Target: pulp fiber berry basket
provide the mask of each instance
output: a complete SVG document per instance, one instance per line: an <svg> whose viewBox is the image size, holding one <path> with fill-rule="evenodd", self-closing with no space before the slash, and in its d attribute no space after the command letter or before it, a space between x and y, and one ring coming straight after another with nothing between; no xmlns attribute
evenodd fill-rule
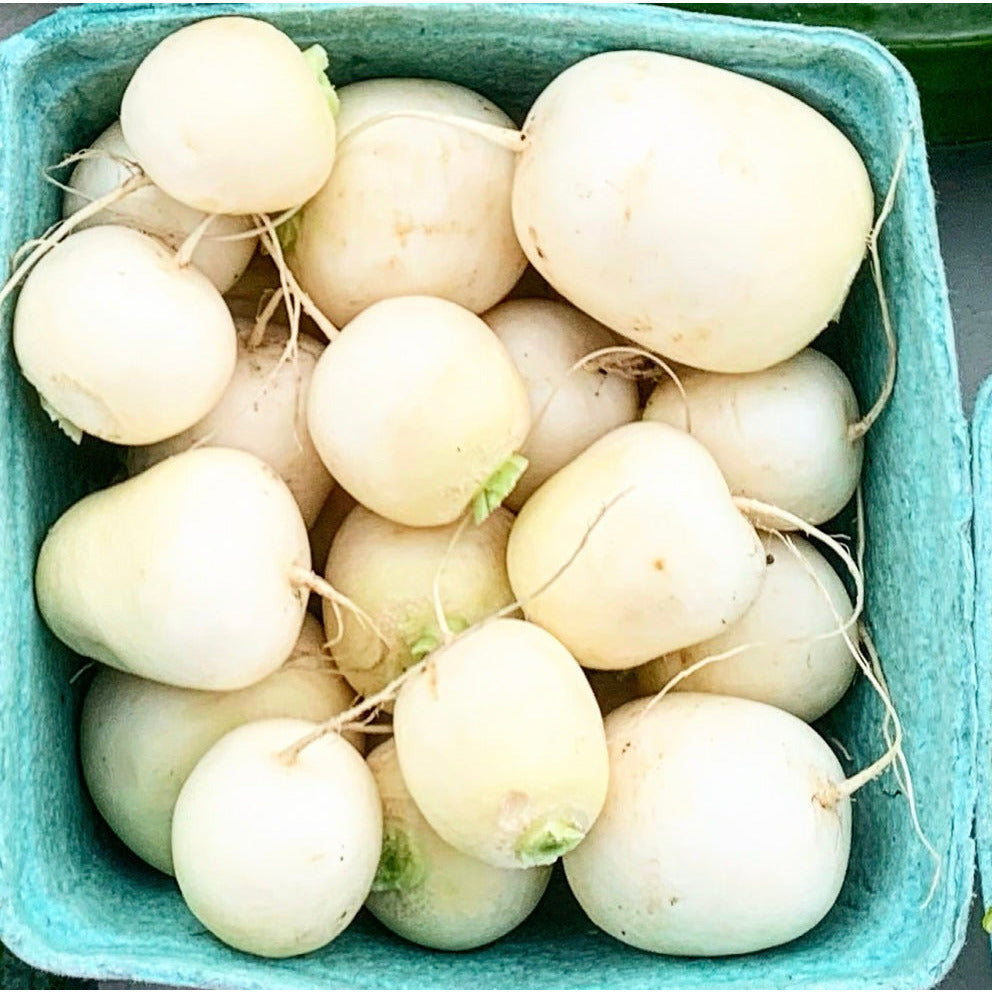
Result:
<svg viewBox="0 0 992 992"><path fill-rule="evenodd" d="M96 442L75 447L55 430L17 371L10 347L11 307L4 309L0 367L3 409L0 545L5 579L0 609L0 937L32 964L65 973L176 984L246 988L411 987L921 987L933 984L948 968L962 942L972 876L976 725L969 456L917 97L907 72L875 43L851 32L757 24L641 6L489 5L385 6L147 5L65 9L0 46L0 249L4 258L59 217L60 192L42 179L44 169L88 142L115 117L126 81L143 55L166 34L200 17L236 12L270 19L301 44L323 43L337 84L378 76L432 76L478 89L520 120L541 89L563 69L593 52L639 47L693 57L777 84L827 115L853 140L868 165L880 204L904 140L909 147L894 209L881 238L884 276L899 342L899 375L891 404L867 437L864 484L867 519L867 613L902 720L922 824L943 859L939 884L925 907L933 866L913 831L906 800L890 772L855 795L851 866L837 905L817 929L787 946L751 956L709 960L661 957L634 950L600 933L584 918L559 876L531 920L497 944L465 955L430 952L393 938L365 913L324 951L275 963L232 951L211 937L185 909L174 883L129 855L101 822L81 785L75 741L80 685L69 680L82 661L56 642L41 623L30 588L34 562L44 532L73 500L112 477L114 458ZM864 408L872 403L884 375L886 351L875 292L862 271L837 326L819 340L850 375ZM820 728L852 771L869 763L883 750L882 709L862 680Z"/></svg>

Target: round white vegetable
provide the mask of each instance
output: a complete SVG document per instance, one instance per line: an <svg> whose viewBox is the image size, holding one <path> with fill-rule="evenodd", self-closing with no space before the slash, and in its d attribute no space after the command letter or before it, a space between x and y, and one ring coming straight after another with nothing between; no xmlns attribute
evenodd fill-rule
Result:
<svg viewBox="0 0 992 992"><path fill-rule="evenodd" d="M652 695L662 689L675 675L702 659L748 645L755 646L728 658L708 664L674 686L674 690L717 693L751 699L779 707L810 723L832 708L846 692L857 670L857 663L841 632L833 633L852 615L852 604L844 586L824 556L804 538L789 535L799 559L779 536L764 534L760 537L766 553L767 570L758 596L743 617L719 635L646 664L637 670L638 695Z"/></svg>
<svg viewBox="0 0 992 992"><path fill-rule="evenodd" d="M177 882L190 911L216 936L236 949L275 959L305 953L326 945L344 930L361 907L374 878L381 848L382 815L375 781L358 752L337 734L325 735L289 761L281 753L316 726L306 720L278 719L249 723L227 734L203 757L184 784L174 811L172 842Z"/></svg>
<svg viewBox="0 0 992 992"><path fill-rule="evenodd" d="M551 863L581 842L600 812L607 787L607 757L601 716L594 696L579 666L564 647L546 632L524 620L492 620L465 633L430 656L426 668L402 686L394 709L394 733L402 776L418 808L437 833L457 850L497 867L524 868Z"/></svg>
<svg viewBox="0 0 992 992"><path fill-rule="evenodd" d="M619 51L591 56L563 72L539 95L523 127L527 142L519 158L513 190L513 215L519 240L531 263L567 300L611 328L658 352L699 368L739 372L765 368L801 350L838 314L863 257L872 222L873 198L868 174L854 146L834 125L806 104L760 81L687 59L649 51Z"/></svg>
<svg viewBox="0 0 992 992"><path fill-rule="evenodd" d="M269 466L248 453L221 448L200 448L174 456L131 479L85 497L63 514L50 530L40 550L35 579L39 611L54 634L80 654L132 674L183 687L216 690L238 689L252 684L277 670L290 655L302 627L308 591L293 581L294 573L309 574L310 558L306 530L293 496Z"/></svg>
<svg viewBox="0 0 992 992"><path fill-rule="evenodd" d="M130 227L157 238L169 248L177 250L208 215L182 204L153 185L135 190L107 209L86 220L76 230L103 224L118 224ZM134 172L122 160L133 161L134 156L124 140L119 121L115 122L89 146L93 152L101 153L83 159L73 169L63 201L63 216L67 218L90 202L110 192L125 182ZM252 228L251 218L218 215L209 225L192 253L191 263L212 281L220 293L225 293L240 279L256 249L257 239L251 236L227 241L219 238L246 232Z"/></svg>
<svg viewBox="0 0 992 992"><path fill-rule="evenodd" d="M733 494L757 499L788 511L815 525L835 516L853 495L860 477L864 442L850 439L850 426L859 419L857 401L849 380L833 361L817 351L807 349L768 370L735 375L683 369L679 374L687 397L685 401L671 381L660 381L650 397L643 417L685 429L687 408L691 433L711 452L723 473Z"/></svg>
<svg viewBox="0 0 992 992"><path fill-rule="evenodd" d="M216 405L233 374L238 344L232 319L217 289L195 268L178 266L172 253L156 240L130 228L107 225L73 233L42 258L23 283L14 317L13 344L22 373L38 391L46 410L77 441L83 433L127 445L154 443L189 427Z"/></svg>
<svg viewBox="0 0 992 992"><path fill-rule="evenodd" d="M289 264L303 286L324 313L340 327L378 299L408 295L426 295L447 298L477 313L494 305L509 292L527 264L513 230L510 203L515 161L513 153L450 124L407 117L384 121L352 135L363 124L381 115L405 111L432 112L513 128L513 122L485 97L452 83L418 79L374 79L346 86L339 91L338 150L334 168L326 184L291 224Z"/></svg>
<svg viewBox="0 0 992 992"><path fill-rule="evenodd" d="M247 451L267 462L286 483L296 499L308 528L314 523L334 484L314 446L307 427L306 412L310 382L323 346L311 337L299 336L295 359L284 360L289 330L274 325L263 343L251 349L245 343L252 325L239 321L237 325L241 337L234 374L222 397L209 413L186 431L152 446L131 449L128 454L128 471L133 474L202 442Z"/></svg>
<svg viewBox="0 0 992 992"><path fill-rule="evenodd" d="M329 471L361 504L388 519L411 526L425 527L451 523L485 490L524 441L531 422L526 387L502 344L481 319L453 302L427 297L401 297L377 302L357 316L326 349L315 370L310 390L308 420L313 441Z"/></svg>
<svg viewBox="0 0 992 992"><path fill-rule="evenodd" d="M508 542L507 567L513 591L528 618L554 634L586 668L626 669L714 635L741 616L757 596L765 568L764 550L753 528L734 505L718 467L702 445L683 432L663 424L636 421L608 433L551 478L530 498L517 517Z"/></svg>
<svg viewBox="0 0 992 992"><path fill-rule="evenodd" d="M366 760L375 778L383 804L383 850L375 880L365 905L388 929L413 942L435 949L454 951L473 949L502 937L530 915L546 889L551 873L550 865L523 870L494 867L463 854L442 840L424 819L404 784L397 759L395 742L390 740L377 747Z"/></svg>
<svg viewBox="0 0 992 992"><path fill-rule="evenodd" d="M582 358L599 349L615 345L611 332L568 304L539 299L520 299L503 303L482 316L506 348L527 385L533 424L520 453L528 460L528 468L505 501L510 510L519 510L530 495L547 479L607 432L638 417L639 400L636 382L595 370L572 369Z"/></svg>
<svg viewBox="0 0 992 992"><path fill-rule="evenodd" d="M610 758L610 787L604 811L583 844L563 859L569 885L590 920L615 938L644 950L673 955L708 956L749 953L790 941L817 925L835 902L844 879L849 856L851 817L849 798L832 799L830 791L844 780L844 773L828 745L805 723L778 709L751 701L715 695L685 693L666 697L649 710L650 700L637 700L613 712L606 721Z"/></svg>
<svg viewBox="0 0 992 992"><path fill-rule="evenodd" d="M343 630L339 630L331 605L324 601L325 630L336 664L355 689L365 696L378 692L417 660L442 642L434 612L433 589L435 577L444 562L439 579L439 597L449 629L459 631L487 618L514 601L505 566L507 541L514 518L507 510L498 509L480 525L468 527L451 546L458 524L429 528L410 528L384 519L359 506L349 514L335 537L327 560L326 577L333 586L370 616L389 645L385 647L377 635L350 613L343 613Z"/></svg>
<svg viewBox="0 0 992 992"><path fill-rule="evenodd" d="M348 708L355 698L352 688L334 670L327 655L320 652L324 633L315 619L308 617L291 658L277 671L249 688L226 693L213 693L169 686L104 667L90 686L81 712L80 755L85 781L98 810L117 835L136 854L161 871L172 875L171 830L173 809L181 787L200 758L227 732L249 721L275 717L293 717L322 723ZM348 739L358 748L362 738L354 733Z"/></svg>
<svg viewBox="0 0 992 992"><path fill-rule="evenodd" d="M320 189L332 169L335 149L335 125L322 64L312 64L284 33L264 21L236 16L207 19L178 30L159 43L139 65L124 92L120 117L123 135L139 164L157 185L180 202L209 213L244 214L276 212L304 203Z"/></svg>

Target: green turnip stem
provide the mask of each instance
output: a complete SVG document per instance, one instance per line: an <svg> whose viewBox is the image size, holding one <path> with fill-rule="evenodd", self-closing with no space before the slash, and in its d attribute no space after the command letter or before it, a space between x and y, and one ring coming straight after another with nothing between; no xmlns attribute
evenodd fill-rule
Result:
<svg viewBox="0 0 992 992"><path fill-rule="evenodd" d="M54 226L39 242L31 252L17 267L0 290L0 307L37 262L52 248L63 240L84 221L106 209L133 192L151 184L151 180L145 174L141 173L131 177L113 190L89 203L74 214Z"/></svg>
<svg viewBox="0 0 992 992"><path fill-rule="evenodd" d="M372 892L408 891L422 884L426 876L425 866L410 843L407 833L393 825L388 825L384 831L381 857L371 889Z"/></svg>
<svg viewBox="0 0 992 992"><path fill-rule="evenodd" d="M337 147L340 155L347 143L369 129L386 122L399 119L414 119L449 125L463 131L473 134L514 153L521 152L527 143L527 136L521 131L460 116L426 111L407 110L389 112L373 116L355 127L341 138Z"/></svg>
<svg viewBox="0 0 992 992"><path fill-rule="evenodd" d="M899 180L903 171L909 145L910 135L908 131L904 138L881 211L869 235L868 246L871 273L878 297L882 323L887 349L887 360L886 375L878 398L865 415L849 427L849 437L852 442L864 436L877 419L887 404L894 389L897 367L897 343L884 287L878 245L878 241L882 228L893 208Z"/></svg>
<svg viewBox="0 0 992 992"><path fill-rule="evenodd" d="M472 500L472 510L474 522L478 525L484 522L502 503L511 492L528 466L528 460L519 454L512 454L487 480Z"/></svg>
<svg viewBox="0 0 992 992"><path fill-rule="evenodd" d="M525 868L551 864L560 857L572 850L584 839L586 832L572 821L558 817L542 817L526 829L518 838L514 849L521 866Z"/></svg>
<svg viewBox="0 0 992 992"><path fill-rule="evenodd" d="M433 625L425 628L410 646L411 656L418 661L452 640L454 635L462 632L468 629L469 624L464 618L456 616L446 619L444 631Z"/></svg>
<svg viewBox="0 0 992 992"><path fill-rule="evenodd" d="M221 243L242 240L259 237L266 231L266 225L257 225L247 230L226 235L212 236L209 240ZM276 231L284 224L291 220L302 210L303 203L287 209L274 217L267 217L268 221Z"/></svg>
<svg viewBox="0 0 992 992"><path fill-rule="evenodd" d="M326 70L329 65L329 60L325 49L317 43L305 49L302 53L304 60L313 72L332 113L336 116L340 108L340 101L334 87L330 82L326 74Z"/></svg>

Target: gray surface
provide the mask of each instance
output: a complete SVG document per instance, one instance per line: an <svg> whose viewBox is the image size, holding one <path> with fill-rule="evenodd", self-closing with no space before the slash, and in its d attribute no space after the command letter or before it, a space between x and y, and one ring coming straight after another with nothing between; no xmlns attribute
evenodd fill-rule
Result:
<svg viewBox="0 0 992 992"><path fill-rule="evenodd" d="M970 416L978 386L992 371L992 232L992 144L957 148L931 148L931 164L938 205L938 218L954 316L963 403L966 415ZM976 876L976 893L966 946L940 989L992 989L992 960L988 939L979 925L982 913ZM10 35L64 4L0 4L0 38ZM107 983L106 988L128 988L124 985Z"/></svg>

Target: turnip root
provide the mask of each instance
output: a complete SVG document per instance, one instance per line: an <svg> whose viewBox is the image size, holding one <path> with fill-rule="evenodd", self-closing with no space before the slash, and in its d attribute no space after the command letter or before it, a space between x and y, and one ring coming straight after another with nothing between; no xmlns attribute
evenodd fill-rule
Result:
<svg viewBox="0 0 992 992"><path fill-rule="evenodd" d="M335 129L330 86L323 72L328 60L320 48L305 56L284 33L262 20L227 16L198 21L169 35L148 54L132 76L122 99L120 120L125 139L139 165L163 191L186 205L209 213L248 214L276 212L304 203L324 185L334 163Z"/></svg>
<svg viewBox="0 0 992 992"><path fill-rule="evenodd" d="M355 692L332 667L329 656L322 652L323 631L317 621L309 616L290 658L280 669L249 688L226 693L215 693L172 687L104 667L90 686L83 706L80 730L80 755L84 777L96 807L120 839L136 854L161 871L172 875L171 830L173 809L181 787L200 758L228 731L253 720L287 716L321 723L350 707ZM361 748L361 736L352 732L348 738L353 745Z"/></svg>
<svg viewBox="0 0 992 992"><path fill-rule="evenodd" d="M190 911L217 937L241 951L274 958L303 954L325 945L343 931L360 909L375 876L381 848L382 813L374 779L358 752L338 734L327 735L290 760L283 751L315 725L295 718L252 722L225 735L199 762L183 786L174 811L172 843L176 877Z"/></svg>
<svg viewBox="0 0 992 992"><path fill-rule="evenodd" d="M778 506L816 525L835 516L852 497L860 475L864 443L850 432L858 417L857 401L849 381L833 360L808 348L788 360L763 371L735 375L685 370L680 375L684 398L672 382L661 381L653 391L643 416L688 430L712 453L734 495L746 496Z"/></svg>
<svg viewBox="0 0 992 992"><path fill-rule="evenodd" d="M532 429L520 451L529 466L505 502L515 512L543 482L607 432L638 417L639 398L635 382L595 369L574 368L587 355L615 343L611 332L568 304L539 299L518 299L501 304L482 316L508 351L527 386L532 415Z"/></svg>
<svg viewBox="0 0 992 992"><path fill-rule="evenodd" d="M326 349L315 370L310 389L308 423L314 443L329 471L360 503L381 516L409 526L426 527L452 523L472 504L478 521L507 495L525 464L514 457L530 428L530 412L526 388L503 345L481 319L453 302L427 297L401 297L377 302L357 316Z"/></svg>
<svg viewBox="0 0 992 992"><path fill-rule="evenodd" d="M667 425L643 421L621 426L603 437L547 481L524 505L511 531L506 557L510 583L526 617L554 634L586 668L628 669L663 654L716 635L743 615L758 594L765 567L764 551L752 526L735 507L717 465L702 445L685 433ZM556 576L577 549L581 549L569 566ZM589 531L597 512L602 515L593 531Z"/></svg>
<svg viewBox="0 0 992 992"><path fill-rule="evenodd" d="M547 886L552 868L545 866L523 870L494 867L459 852L440 838L419 812L402 779L394 741L387 741L373 750L366 760L376 780L383 806L383 854L366 906L388 929L413 942L435 949L454 951L467 950L494 941L521 923L535 908Z"/></svg>
<svg viewBox="0 0 992 992"><path fill-rule="evenodd" d="M513 153L450 124L407 116L370 124L382 115L412 111L439 113L511 128L512 121L484 97L452 83L419 79L372 79L346 86L339 91L338 150L334 168L325 186L284 229L290 265L303 287L336 325L345 324L369 305L390 296L425 295L447 298L478 314L494 305L509 292L527 264L514 232L509 203L515 164Z"/></svg>
<svg viewBox="0 0 992 992"><path fill-rule="evenodd" d="M385 646L375 633L352 614L342 614L343 628L339 626L330 604L324 603L325 632L338 669L363 696L378 692L443 640L435 615L434 586L437 578L438 604L450 629L461 630L492 615L514 601L505 566L506 545L514 517L507 511L499 508L479 526L458 531L458 524L429 528L411 528L391 522L358 505L345 519L331 546L325 573L330 583L365 612L385 640Z"/></svg>
<svg viewBox="0 0 992 992"><path fill-rule="evenodd" d="M251 332L251 324L237 320L240 342L235 372L224 394L209 413L186 431L151 446L131 449L128 454L128 468L132 475L168 457L203 443L247 451L267 462L287 484L298 504L308 528L314 523L334 484L314 446L307 429L306 412L310 382L323 346L312 338L300 336L294 360L284 360L289 330L272 325L266 339L255 348L246 343Z"/></svg>
<svg viewBox="0 0 992 992"><path fill-rule="evenodd" d="M607 759L602 722L596 700L579 666L563 646L540 628L521 620L498 619L469 630L430 656L424 667L402 685L394 707L394 732L401 774L418 808L440 837L461 852L499 868L524 868L549 864L581 842L600 812L607 787Z"/></svg>
<svg viewBox="0 0 992 992"><path fill-rule="evenodd" d="M743 617L716 637L684 648L638 669L639 696L657 693L676 675L708 657L743 649L729 657L705 665L672 687L676 690L717 693L752 699L779 707L808 722L818 719L839 701L857 672L856 660L839 627L852 616L852 605L844 586L824 556L804 538L788 535L793 551L782 536L767 534L761 536L767 563L765 577L757 597Z"/></svg>
<svg viewBox="0 0 992 992"><path fill-rule="evenodd" d="M132 674L183 687L226 691L251 685L278 669L291 653L303 623L311 573L306 529L292 494L271 468L251 454L224 448L202 448L181 453L124 482L85 497L63 514L50 530L40 550L35 579L37 599L42 616L54 634L80 654Z"/></svg>
<svg viewBox="0 0 992 992"><path fill-rule="evenodd" d="M131 193L108 208L83 222L78 229L105 224L117 224L130 227L157 238L172 250L178 250L186 240L205 220L207 215L181 203L151 184ZM124 140L119 121L115 122L91 144L90 153L78 162L71 175L63 202L63 217L69 217L88 203L118 188L134 171L126 162L133 161L133 154ZM255 237L228 238L249 231L253 225L249 217L214 216L191 255L191 263L211 280L220 293L226 293L239 279L249 264L257 244Z"/></svg>
<svg viewBox="0 0 992 992"><path fill-rule="evenodd" d="M850 799L838 791L845 776L829 746L806 724L781 710L748 700L708 694L682 693L653 702L642 698L615 711L605 720L610 756L610 784L605 808L582 845L563 858L569 885L590 920L610 935L640 949L672 955L709 956L749 953L782 944L807 932L825 916L838 896L848 864L851 822Z"/></svg>
<svg viewBox="0 0 992 992"><path fill-rule="evenodd" d="M108 441L129 445L154 443L188 428L215 406L232 376L238 344L232 319L217 289L196 268L180 266L170 251L153 238L127 227L106 225L71 234L40 260L22 285L14 317L13 346L23 374L38 391L45 408L77 442L85 432Z"/></svg>
<svg viewBox="0 0 992 992"><path fill-rule="evenodd" d="M661 354L692 366L726 372L746 372L769 367L803 349L839 312L863 258L872 224L873 196L868 173L854 146L835 126L808 105L763 82L685 58L648 51L614 51L586 58L559 75L539 96L527 118L513 188L513 215L518 238L532 265L571 303L612 329Z"/></svg>

